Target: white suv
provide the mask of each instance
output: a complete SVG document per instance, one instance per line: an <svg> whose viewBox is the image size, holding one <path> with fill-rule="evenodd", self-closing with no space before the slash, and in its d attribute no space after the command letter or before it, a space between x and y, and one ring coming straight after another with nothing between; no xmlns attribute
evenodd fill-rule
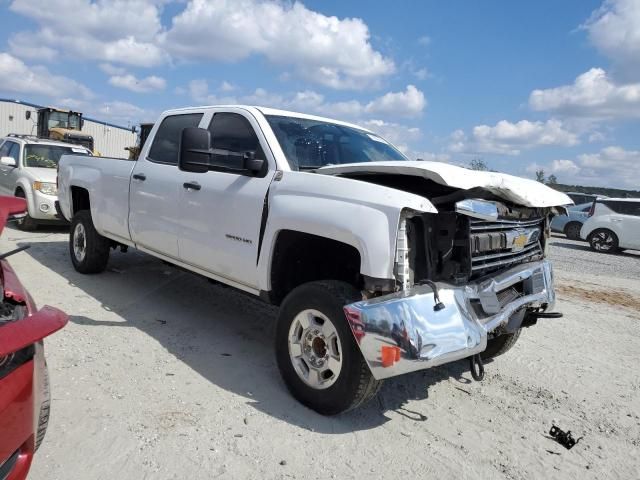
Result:
<svg viewBox="0 0 640 480"><path fill-rule="evenodd" d="M609 198L595 200L589 217L584 223L581 230L580 236L588 241L592 249L601 252L611 253L623 249L635 249L640 250L640 198L634 199L623 199Z"/></svg>
<svg viewBox="0 0 640 480"><path fill-rule="evenodd" d="M90 151L84 147L67 143L41 139L31 136L11 134L0 141L0 193L26 198L28 206L28 214L18 222L18 227L24 230L34 230L39 223L63 222L65 220L56 214L55 204L57 197L57 191L56 182L58 161L63 154L70 154L91 155Z"/></svg>

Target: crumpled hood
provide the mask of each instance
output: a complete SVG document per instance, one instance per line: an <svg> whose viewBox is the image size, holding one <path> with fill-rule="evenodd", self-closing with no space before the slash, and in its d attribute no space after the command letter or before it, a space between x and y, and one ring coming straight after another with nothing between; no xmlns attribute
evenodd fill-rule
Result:
<svg viewBox="0 0 640 480"><path fill-rule="evenodd" d="M552 207L573 204L572 200L565 194L536 181L501 173L472 170L445 163L425 161L391 161L389 162L379 162L357 163L323 167L317 170L317 174L338 175L354 173L376 174L374 173L418 176L423 177L439 184L465 190L481 188L501 198L523 206L532 207Z"/></svg>

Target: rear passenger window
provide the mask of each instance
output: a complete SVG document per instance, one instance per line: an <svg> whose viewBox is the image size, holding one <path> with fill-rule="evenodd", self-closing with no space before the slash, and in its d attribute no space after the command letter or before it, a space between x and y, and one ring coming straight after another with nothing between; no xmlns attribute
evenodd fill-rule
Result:
<svg viewBox="0 0 640 480"><path fill-rule="evenodd" d="M179 149L179 145L183 128L198 127L203 114L198 112L195 114L185 114L168 116L163 120L158 129L151 145L148 156L149 160L160 163L178 165Z"/></svg>
<svg viewBox="0 0 640 480"><path fill-rule="evenodd" d="M610 209L616 213L629 215L640 216L640 202L610 201L603 201L602 203Z"/></svg>
<svg viewBox="0 0 640 480"><path fill-rule="evenodd" d="M256 158L265 159L265 156L260 144L259 140L253 128L249 122L244 116L234 113L216 113L213 118L209 127L216 161L226 164L231 168L240 168L242 164L243 153L254 152Z"/></svg>

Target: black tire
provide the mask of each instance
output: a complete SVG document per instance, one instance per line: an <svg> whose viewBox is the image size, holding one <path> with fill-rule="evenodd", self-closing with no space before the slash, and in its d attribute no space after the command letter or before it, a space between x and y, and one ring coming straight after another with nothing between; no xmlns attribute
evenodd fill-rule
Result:
<svg viewBox="0 0 640 480"><path fill-rule="evenodd" d="M515 332L501 335L488 340L487 343L487 348L480 354L483 360L491 359L504 354L512 348L516 343L521 333L521 329L519 329Z"/></svg>
<svg viewBox="0 0 640 480"><path fill-rule="evenodd" d="M49 423L51 399L49 377L48 368L45 362L43 374L43 398L39 413L35 444L35 450L38 450L44 439L47 429Z"/></svg>
<svg viewBox="0 0 640 480"><path fill-rule="evenodd" d="M304 284L294 289L285 299L281 307L277 325L275 342L277 364L287 387L293 396L304 405L323 415L335 415L359 407L377 394L383 382L374 379L368 366L363 358L343 312L343 306L361 298L360 292L347 283L338 281L317 281ZM317 389L310 386L302 380L296 371L289 353L289 331L298 313L310 309L317 310L329 319L337 332L341 347L342 367L333 384L327 388Z"/></svg>
<svg viewBox="0 0 640 480"><path fill-rule="evenodd" d="M619 241L617 236L612 230L601 228L593 231L589 234L587 239L592 250L602 253L615 253L619 251Z"/></svg>
<svg viewBox="0 0 640 480"><path fill-rule="evenodd" d="M26 216L20 219L16 222L19 229L23 231L33 231L37 230L38 224L34 218L30 217L27 209ZM26 195L22 189L18 189L15 194L16 197L23 198L26 200Z"/></svg>
<svg viewBox="0 0 640 480"><path fill-rule="evenodd" d="M93 224L90 211L88 210L81 210L74 215L71 224L69 243L69 249L72 262L76 271L86 274L99 273L105 270L108 262L110 251L110 240L98 234ZM78 256L75 251L74 246L77 242L82 242L78 226L81 225L84 233L84 256Z"/></svg>
<svg viewBox="0 0 640 480"><path fill-rule="evenodd" d="M581 240L580 233L582 225L578 222L570 222L565 226L564 231L567 238L573 240Z"/></svg>

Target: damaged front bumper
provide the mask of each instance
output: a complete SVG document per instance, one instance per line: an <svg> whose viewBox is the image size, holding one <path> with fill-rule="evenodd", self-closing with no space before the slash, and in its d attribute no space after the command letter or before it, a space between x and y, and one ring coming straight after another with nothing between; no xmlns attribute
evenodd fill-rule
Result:
<svg viewBox="0 0 640 480"><path fill-rule="evenodd" d="M475 355L486 349L488 334L497 330L514 331L520 327L528 309L537 308L550 311L555 303L552 265L546 260L519 265L502 272L463 286L438 283L438 293L444 308L437 309L433 291L429 286L421 285L400 292L353 303L345 306L344 311L363 355L374 377L378 380L432 367ZM391 347L400 351L392 363L383 357L384 347Z"/></svg>

